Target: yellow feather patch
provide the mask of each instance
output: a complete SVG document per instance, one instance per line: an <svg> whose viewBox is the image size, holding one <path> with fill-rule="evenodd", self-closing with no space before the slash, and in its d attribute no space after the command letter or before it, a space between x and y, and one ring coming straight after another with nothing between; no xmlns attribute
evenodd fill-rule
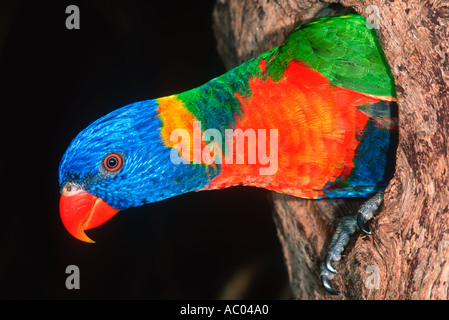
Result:
<svg viewBox="0 0 449 320"><path fill-rule="evenodd" d="M194 133L194 122L197 120L194 115L187 110L184 105L183 102L174 95L169 96L157 99L159 115L158 115L162 122L161 137L164 144L169 147L177 149L179 153L184 159L198 163L201 163L201 152L193 152L194 138L199 136L201 138L202 134L201 128L197 128L199 131ZM203 150L205 143L201 140L201 144L196 144Z"/></svg>

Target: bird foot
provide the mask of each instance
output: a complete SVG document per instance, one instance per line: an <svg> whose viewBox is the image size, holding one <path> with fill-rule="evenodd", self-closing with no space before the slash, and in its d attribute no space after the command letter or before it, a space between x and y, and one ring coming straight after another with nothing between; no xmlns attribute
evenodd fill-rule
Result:
<svg viewBox="0 0 449 320"><path fill-rule="evenodd" d="M357 217L357 223L359 228L365 233L371 235L372 233L367 226L367 222L372 219L374 215L382 203L383 202L384 192L382 191L377 193L365 202L361 207L358 212Z"/></svg>
<svg viewBox="0 0 449 320"><path fill-rule="evenodd" d="M372 234L367 225L367 222L372 219L383 200L383 191L376 194L365 202L358 211L357 215L348 216L341 218L334 233L330 244L327 253L325 260L322 264L320 270L320 274L323 287L331 294L338 295L339 293L332 288L329 281L332 280L337 271L334 266L333 263L341 260L341 255L350 238L351 235L360 230L367 234Z"/></svg>

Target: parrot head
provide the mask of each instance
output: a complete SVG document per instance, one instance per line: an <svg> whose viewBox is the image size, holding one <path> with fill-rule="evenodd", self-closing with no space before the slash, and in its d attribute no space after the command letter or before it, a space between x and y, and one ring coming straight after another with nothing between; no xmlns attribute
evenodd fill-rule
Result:
<svg viewBox="0 0 449 320"><path fill-rule="evenodd" d="M184 193L199 189L208 183L204 165L174 164L170 160L171 148L165 145L160 133L162 124L156 100L148 100L131 104L114 111L94 122L78 134L71 143L63 156L59 166L60 206L60 215L65 228L77 239L87 242L94 242L83 231L100 226L122 210L161 200Z"/></svg>

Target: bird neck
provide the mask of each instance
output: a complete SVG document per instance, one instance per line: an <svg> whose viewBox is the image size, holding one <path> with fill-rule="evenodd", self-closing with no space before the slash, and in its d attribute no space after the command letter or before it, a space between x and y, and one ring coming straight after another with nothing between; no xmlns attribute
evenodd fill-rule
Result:
<svg viewBox="0 0 449 320"><path fill-rule="evenodd" d="M156 100L158 106L157 111L162 123L161 136L165 145L179 149L184 146L190 153L189 161L200 162L194 151L195 147L204 150L208 141L203 141L213 133L213 140L220 139L220 153L225 147L227 130L236 129L244 113L242 102L250 97L251 93L249 86L251 78L262 77L266 69L266 65L276 53L277 48L270 51L248 61L220 76L213 79L201 86L182 93L160 98ZM191 140L183 142L179 141L180 134L189 136ZM226 156L223 152L220 156Z"/></svg>
<svg viewBox="0 0 449 320"><path fill-rule="evenodd" d="M212 182L218 175L225 179L218 186L214 184L214 188L223 188L238 184L247 184L253 177L246 177L248 169L245 169L247 162L255 156L254 143L260 139L251 134L253 130L256 136L259 132L257 126L248 131L241 130L245 112L245 101L251 97L252 93L250 89L251 79L263 78L267 65L275 53L275 49L250 60L219 77L213 79L201 86L182 93L156 99L158 116L162 123L160 133L164 145L179 151L174 153L176 163L182 163L207 166L208 180ZM265 135L263 141L269 140L271 132L269 129L264 131ZM264 143L267 152L274 155ZM226 166L228 170L223 170Z"/></svg>

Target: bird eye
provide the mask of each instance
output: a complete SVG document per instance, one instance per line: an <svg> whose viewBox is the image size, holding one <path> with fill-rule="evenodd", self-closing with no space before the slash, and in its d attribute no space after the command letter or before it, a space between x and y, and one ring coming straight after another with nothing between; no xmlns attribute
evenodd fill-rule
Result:
<svg viewBox="0 0 449 320"><path fill-rule="evenodd" d="M123 162L121 157L120 155L115 153L111 153L106 156L103 161L104 168L112 172L119 170L122 166Z"/></svg>

